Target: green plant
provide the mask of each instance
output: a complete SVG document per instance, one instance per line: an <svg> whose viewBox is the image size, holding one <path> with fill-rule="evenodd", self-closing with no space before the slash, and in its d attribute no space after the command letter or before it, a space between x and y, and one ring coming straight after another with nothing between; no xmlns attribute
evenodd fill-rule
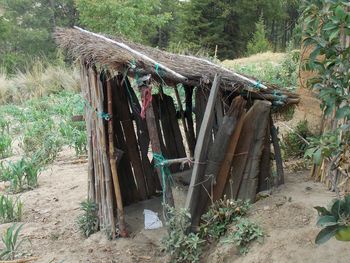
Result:
<svg viewBox="0 0 350 263"><path fill-rule="evenodd" d="M340 143L338 132L334 132L328 132L318 137L311 137L308 139L310 144L309 144L307 149L305 152L304 156L309 159L313 160L314 164L320 164L323 158L334 156L343 151L343 146L345 146Z"/></svg>
<svg viewBox="0 0 350 263"><path fill-rule="evenodd" d="M247 219L242 218L238 218L236 223L232 226L227 237L225 238L223 242L226 243L233 243L238 247L241 254L245 254L249 251L247 246L253 241L259 239L263 237L263 233L260 227L256 224Z"/></svg>
<svg viewBox="0 0 350 263"><path fill-rule="evenodd" d="M245 215L248 211L250 207L249 202L238 200L237 201L229 199L223 199L216 202L209 208L208 212L201 217L202 221L200 228L200 232L202 237L207 237L211 238L215 240L219 238L225 234L227 230L229 225L233 223L240 217Z"/></svg>
<svg viewBox="0 0 350 263"><path fill-rule="evenodd" d="M286 158L299 158L303 157L305 153L308 146L306 139L312 136L312 134L309 129L308 126L308 122L305 120L299 122L294 130L290 132L283 136L282 135L282 140L281 147L283 151L285 159Z"/></svg>
<svg viewBox="0 0 350 263"><path fill-rule="evenodd" d="M12 141L10 136L9 135L9 121L7 121L5 117L0 114L0 159L8 157L11 153L11 145Z"/></svg>
<svg viewBox="0 0 350 263"><path fill-rule="evenodd" d="M78 217L77 223L81 232L85 237L89 237L92 234L98 231L99 227L98 218L97 213L98 209L97 205L93 202L89 200L88 200L81 202L81 209L84 213Z"/></svg>
<svg viewBox="0 0 350 263"><path fill-rule="evenodd" d="M253 36L252 39L248 42L247 49L247 54L250 55L265 52L271 49L270 43L268 41L266 37L266 30L265 28L263 16L261 16L259 20L255 25L256 25L256 31Z"/></svg>
<svg viewBox="0 0 350 263"><path fill-rule="evenodd" d="M319 217L316 224L324 228L320 231L315 240L316 244L321 244L327 242L331 238L335 236L337 240L344 241L350 241L350 195L346 195L343 199L337 199L332 205L330 210L324 207L318 206L314 208L318 211Z"/></svg>
<svg viewBox="0 0 350 263"><path fill-rule="evenodd" d="M20 221L22 216L22 212L23 204L20 200L19 198L14 199L11 197L3 195L0 195L0 217L1 223Z"/></svg>
<svg viewBox="0 0 350 263"><path fill-rule="evenodd" d="M168 229L168 236L162 240L165 247L165 251L170 254L172 263L182 263L199 262L200 256L202 250L202 246L205 241L200 238L199 234L187 233L188 229L191 225L190 214L184 209L176 210L175 208L167 207L168 215L168 219L167 223Z"/></svg>
<svg viewBox="0 0 350 263"><path fill-rule="evenodd" d="M70 146L74 148L77 156L82 155L87 153L87 142L86 127L84 122L74 122L71 121L67 122L61 122L60 125L60 132L66 143Z"/></svg>
<svg viewBox="0 0 350 263"><path fill-rule="evenodd" d="M19 241L19 235L22 229L23 225L24 224L22 224L17 227L17 226L18 225L14 224L13 225L6 229L6 230L2 237L2 241L5 246L5 247L0 253L0 259L5 260L14 260L19 252L19 249L23 242L27 240L28 239L23 239Z"/></svg>
<svg viewBox="0 0 350 263"><path fill-rule="evenodd" d="M13 192L20 192L27 189L32 189L38 187L38 176L42 167L38 164L34 158L30 159L26 158L23 158L16 162L9 162L7 167L3 167L3 170L1 175L3 181L9 181L11 185L10 188Z"/></svg>

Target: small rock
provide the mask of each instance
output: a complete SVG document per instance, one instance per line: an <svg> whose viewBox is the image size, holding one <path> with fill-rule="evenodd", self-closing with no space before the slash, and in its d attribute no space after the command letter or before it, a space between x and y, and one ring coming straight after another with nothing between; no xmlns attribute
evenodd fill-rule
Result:
<svg viewBox="0 0 350 263"><path fill-rule="evenodd" d="M270 207L268 206L264 206L263 210L268 211L266 210L270 210Z"/></svg>
<svg viewBox="0 0 350 263"><path fill-rule="evenodd" d="M312 190L312 188L308 186L305 188L305 190L310 191Z"/></svg>
<svg viewBox="0 0 350 263"><path fill-rule="evenodd" d="M88 248L88 253L92 253L93 251L93 249L91 247L89 250Z"/></svg>

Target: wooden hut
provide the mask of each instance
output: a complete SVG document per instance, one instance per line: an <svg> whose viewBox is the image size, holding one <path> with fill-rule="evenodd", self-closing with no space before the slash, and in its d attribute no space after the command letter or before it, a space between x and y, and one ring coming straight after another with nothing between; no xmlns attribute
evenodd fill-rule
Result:
<svg viewBox="0 0 350 263"><path fill-rule="evenodd" d="M99 222L101 227L107 229L113 237L118 232L122 236L126 236L123 207L161 193L165 204L173 206L171 179L182 173L182 169L187 169L189 187L185 206L191 213L193 226L198 225L201 216L211 201L219 199L226 195L231 198L247 199L254 201L257 192L267 189L271 176L270 154L272 141L277 163L277 175L274 183L283 184L283 171L276 131L271 118L272 112L279 111L298 103L299 99L297 95L226 69L207 60L191 56L173 54L131 42L121 38L108 37L76 27L72 29L56 29L55 36L57 43L75 58L79 59L81 68L81 87L86 106L85 117L88 135L88 197L98 205ZM172 87L171 97L164 91Z"/></svg>

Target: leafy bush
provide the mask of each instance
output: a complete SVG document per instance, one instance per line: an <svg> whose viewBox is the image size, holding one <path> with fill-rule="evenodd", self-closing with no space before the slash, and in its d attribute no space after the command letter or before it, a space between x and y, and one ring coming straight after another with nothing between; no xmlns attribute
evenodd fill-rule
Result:
<svg viewBox="0 0 350 263"><path fill-rule="evenodd" d="M81 232L85 237L89 237L92 234L98 231L99 227L97 212L98 210L97 205L93 202L89 200L88 200L81 202L81 209L82 209L84 213L78 217L77 223Z"/></svg>
<svg viewBox="0 0 350 263"><path fill-rule="evenodd" d="M20 192L24 190L36 188L38 185L38 176L40 171L42 167L38 164L34 158L30 159L26 158L23 158L16 162L9 162L7 167L3 167L1 176L3 181L9 181L11 185L10 186L11 191L16 192L14 193Z"/></svg>
<svg viewBox="0 0 350 263"><path fill-rule="evenodd" d="M18 225L14 224L13 225L8 228L7 228L2 237L2 241L4 244L5 248L1 251L0 252L0 259L3 260L14 260L19 252L20 247L24 241L28 240L27 239L23 239L19 241L19 236L21 229L22 231L23 224L17 227L17 226Z"/></svg>
<svg viewBox="0 0 350 263"><path fill-rule="evenodd" d="M195 262L199 262L200 257L202 249L202 246L205 241L200 238L199 234L191 233L187 234L187 231L191 224L190 215L184 208L178 211L174 208L168 207L169 219L167 223L168 229L168 236L162 241L165 246L165 250L171 255L171 263Z"/></svg>
<svg viewBox="0 0 350 263"><path fill-rule="evenodd" d="M238 247L241 254L245 254L249 251L248 250L247 246L253 241L259 239L263 237L263 233L260 227L247 219L242 218L238 218L240 219L237 219L237 223L233 225L231 230L229 232L228 237L222 242L229 243L233 243Z"/></svg>
<svg viewBox="0 0 350 263"><path fill-rule="evenodd" d="M294 130L290 132L283 136L282 135L282 140L281 147L283 151L285 159L286 158L302 158L304 155L308 146L308 145L305 140L310 137L312 136L312 134L309 129L308 126L308 122L305 120L299 122Z"/></svg>
<svg viewBox="0 0 350 263"><path fill-rule="evenodd" d="M250 207L249 202L239 200L237 201L229 199L225 199L223 200L219 200L212 205L209 209L207 213L202 216L202 223L200 227L201 237L207 237L211 238L215 240L219 238L225 234L227 230L229 225L235 222L237 218L246 215Z"/></svg>
<svg viewBox="0 0 350 263"><path fill-rule="evenodd" d="M65 140L67 144L75 149L76 155L82 155L87 153L87 138L86 127L84 122L74 122L70 121L68 122L61 122L60 125L60 132L62 136Z"/></svg>
<svg viewBox="0 0 350 263"><path fill-rule="evenodd" d="M21 202L19 198L14 199L11 197L3 195L0 195L0 217L1 223L15 222L21 220L22 214L23 203Z"/></svg>
<svg viewBox="0 0 350 263"><path fill-rule="evenodd" d="M315 240L316 244L323 244L331 238L335 236L337 240L342 241L350 241L350 195L346 195L343 200L337 199L331 206L330 210L324 207L313 207L318 211L319 217L317 223L318 226L324 227L317 236Z"/></svg>

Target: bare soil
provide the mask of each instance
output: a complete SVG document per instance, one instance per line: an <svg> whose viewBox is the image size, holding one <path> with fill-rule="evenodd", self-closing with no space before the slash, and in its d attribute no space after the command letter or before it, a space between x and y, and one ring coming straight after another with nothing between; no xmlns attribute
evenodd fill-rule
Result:
<svg viewBox="0 0 350 263"><path fill-rule="evenodd" d="M165 228L157 230L143 230L143 209L150 209L161 214L160 198L157 198L131 206L126 209L128 226L131 232L130 238L111 241L107 239L105 233L101 232L94 234L86 239L79 233L75 218L80 214L79 204L86 198L87 188L87 162L75 157L73 151L64 151L58 160L39 176L39 188L22 193L20 197L24 204L24 209L22 238L27 238L31 241L24 243L22 250L26 252L26 256L39 256L38 262L45 263L54 262L167 262L167 256L161 252L161 239L166 233ZM240 262L244 263L285 262L347 262L350 255L348 244L332 240L324 245L318 246L314 244L314 239L319 230L315 225L317 214L313 207L317 205L327 205L335 197L334 193L327 191L323 185L309 180L306 172L300 173L288 174L286 184L277 190L271 196L257 202L252 209L250 218L263 228L265 237L261 244L255 242L246 256L240 256L234 246L219 243L210 250L205 253L203 262ZM0 228L1 233L10 224L2 224Z"/></svg>

